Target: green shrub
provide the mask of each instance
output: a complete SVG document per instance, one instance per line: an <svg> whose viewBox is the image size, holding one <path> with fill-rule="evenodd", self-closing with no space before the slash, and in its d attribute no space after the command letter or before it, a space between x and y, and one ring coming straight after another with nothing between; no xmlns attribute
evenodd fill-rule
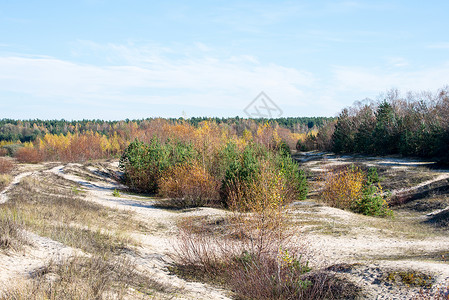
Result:
<svg viewBox="0 0 449 300"><path fill-rule="evenodd" d="M120 192L116 189L114 189L114 191L112 193L113 196L116 197L120 197Z"/></svg>
<svg viewBox="0 0 449 300"><path fill-rule="evenodd" d="M260 178L261 164L266 164L270 166L278 172L285 182L284 191L286 203L295 200L301 200L306 198L308 190L306 176L297 163L291 157L289 150L282 146L277 150L269 150L262 145L256 144L248 144L240 153L235 144L228 144L223 152L225 172L221 187L222 201L225 207L229 207L229 194L239 188L242 199L246 197L244 187L253 181L260 182L264 179Z"/></svg>
<svg viewBox="0 0 449 300"><path fill-rule="evenodd" d="M124 173L122 179L131 189L143 192L157 193L158 189L158 181L165 170L174 165L180 164L193 159L197 153L191 144L184 143L172 140L168 140L163 144L158 138L154 137L149 144L144 143L137 140L133 141L124 152L120 160L119 167Z"/></svg>
<svg viewBox="0 0 449 300"><path fill-rule="evenodd" d="M22 144L8 144L10 145L6 145L2 146L2 149L6 149L8 156L12 156L11 157L15 156L16 153L18 149L20 149L24 147Z"/></svg>
<svg viewBox="0 0 449 300"><path fill-rule="evenodd" d="M223 160L224 177L221 184L221 192L222 204L226 207L228 207L229 194L232 189L235 189L237 184L246 183L255 178L260 169L257 152L254 144L248 144L241 152L234 143L228 143L222 152L221 156Z"/></svg>
<svg viewBox="0 0 449 300"><path fill-rule="evenodd" d="M281 149L280 153L276 153L273 160L274 160L276 167L280 170L281 174L285 177L288 191L291 195L292 200L303 200L307 197L308 189L307 179L304 171L300 169L298 163L292 159L290 155L286 155Z"/></svg>
<svg viewBox="0 0 449 300"><path fill-rule="evenodd" d="M322 199L332 206L345 209L349 209L357 213L374 216L393 216L392 212L388 207L385 195L379 182L380 181L376 168L371 168L366 172L359 168L352 165L350 166L329 171L324 179L326 183L321 193Z"/></svg>
<svg viewBox="0 0 449 300"><path fill-rule="evenodd" d="M382 196L382 189L380 185L377 186L373 184L365 184L362 197L359 199L357 199L352 203L351 208L354 212L372 216L393 216L393 212L388 208L388 204L384 196Z"/></svg>

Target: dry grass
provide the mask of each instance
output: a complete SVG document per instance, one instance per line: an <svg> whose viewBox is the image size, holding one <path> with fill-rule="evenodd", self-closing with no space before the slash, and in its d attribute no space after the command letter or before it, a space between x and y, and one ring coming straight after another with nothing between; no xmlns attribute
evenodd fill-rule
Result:
<svg viewBox="0 0 449 300"><path fill-rule="evenodd" d="M9 159L2 157L0 157L0 174L9 174L13 170L14 166L13 162Z"/></svg>
<svg viewBox="0 0 449 300"><path fill-rule="evenodd" d="M23 221L25 228L63 243L91 253L118 253L128 245L135 243L125 236L128 230L141 229L142 225L138 222L133 221L131 213L111 209L83 200L79 188L67 181L55 175L46 174L35 177L26 177L16 186L11 189L8 202L4 204L1 210L11 210L16 211L19 218Z"/></svg>
<svg viewBox="0 0 449 300"><path fill-rule="evenodd" d="M12 299L47 299L51 300L64 299L137 299L144 296L151 296L160 299L164 297L160 292L168 293L168 288L137 271L135 265L128 260L101 256L94 256L90 258L78 257L71 258L58 263L51 262L46 266L34 272L30 281L21 286L7 290L0 298L1 300Z"/></svg>
<svg viewBox="0 0 449 300"><path fill-rule="evenodd" d="M0 250L12 250L17 251L22 249L23 245L27 244L27 241L24 235L22 223L17 216L17 212L9 210L2 210L0 213Z"/></svg>
<svg viewBox="0 0 449 300"><path fill-rule="evenodd" d="M0 299L134 299L148 296L159 298L164 298L169 289L135 270L136 266L128 260L118 257L125 251L132 252L131 246L136 243L126 236L127 230L137 230L142 228L142 223L133 221L132 214L104 207L84 200L80 188L71 182L52 174L38 173L38 175L24 177L20 183L12 188L8 194L8 201L0 206L0 240L1 248L18 249L26 242L23 238L22 224L24 229L32 231L88 253L89 257L76 257L60 262L54 262L34 272L31 279L4 292Z"/></svg>
<svg viewBox="0 0 449 300"><path fill-rule="evenodd" d="M12 179L13 178L9 175L14 168L14 164L10 161L12 160L6 158L0 157L0 191L4 189L11 181Z"/></svg>
<svg viewBox="0 0 449 300"><path fill-rule="evenodd" d="M4 189L12 180L12 179L11 175L7 174L0 174L0 191Z"/></svg>

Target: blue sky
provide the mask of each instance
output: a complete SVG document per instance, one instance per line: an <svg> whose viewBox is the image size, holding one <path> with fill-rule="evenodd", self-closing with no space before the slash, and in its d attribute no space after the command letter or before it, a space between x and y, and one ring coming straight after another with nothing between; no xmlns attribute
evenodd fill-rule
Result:
<svg viewBox="0 0 449 300"><path fill-rule="evenodd" d="M434 91L449 84L449 34L448 1L165 1L112 1L92 0L66 1L0 0L0 118L83 119L111 119L194 116L245 116L244 109L262 90L283 110L283 116L334 116L343 108L367 97L375 99L381 93L393 88L403 91Z"/></svg>

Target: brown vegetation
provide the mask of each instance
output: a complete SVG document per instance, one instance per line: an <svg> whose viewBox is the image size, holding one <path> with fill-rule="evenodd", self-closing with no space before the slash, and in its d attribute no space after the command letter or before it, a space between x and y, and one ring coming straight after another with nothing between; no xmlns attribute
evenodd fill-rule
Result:
<svg viewBox="0 0 449 300"><path fill-rule="evenodd" d="M154 281L147 276L142 274L137 271L135 265L126 259L121 259L103 256L93 256L89 258L81 257L76 257L64 260L60 262L52 262L33 273L31 281L15 288L9 289L0 296L1 300L12 299L47 299L51 300L64 299L127 299L130 297L134 298L138 296L135 292L130 294L131 289L137 291L142 294L152 294L156 291L167 291L168 288Z"/></svg>
<svg viewBox="0 0 449 300"><path fill-rule="evenodd" d="M0 157L0 174L7 174L9 173L13 170L14 166L14 165L11 160L10 160L6 158Z"/></svg>
<svg viewBox="0 0 449 300"><path fill-rule="evenodd" d="M163 202L175 207L193 207L209 205L213 204L217 205L219 202L219 183L202 167L195 163L190 164L178 165L173 167L166 171L164 175L159 180L159 194L163 197L169 198L170 202Z"/></svg>

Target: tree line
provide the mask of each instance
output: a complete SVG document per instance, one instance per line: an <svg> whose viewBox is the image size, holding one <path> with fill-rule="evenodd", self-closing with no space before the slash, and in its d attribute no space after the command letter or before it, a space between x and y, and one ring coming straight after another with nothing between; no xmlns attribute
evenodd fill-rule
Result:
<svg viewBox="0 0 449 300"><path fill-rule="evenodd" d="M333 151L337 153L353 153L383 155L396 154L426 158L434 158L446 163L449 163L449 87L445 87L434 93L426 92L414 93L410 92L403 96L396 90L391 90L376 101L367 99L341 111L336 121L323 126L316 135L308 137L310 148Z"/></svg>
<svg viewBox="0 0 449 300"><path fill-rule="evenodd" d="M0 141L25 142L35 141L39 137L46 135L44 134L62 135L91 132L102 134L108 136L114 135L115 132L125 134L130 131L132 127L143 129L147 128L153 120L158 120L158 118L151 118L136 120L107 121L105 120L90 120L68 121L63 119L59 120L41 120L37 119L31 120L18 120L6 119L0 119ZM165 120L173 124L183 122L198 127L203 121L212 121L218 124L226 124L235 128L237 132L243 132L248 129L267 122L272 125L277 125L290 130L296 133L306 133L312 129L317 129L333 118L321 117L295 117L272 119L246 119L238 117L226 118L193 117L188 119L178 118L170 118Z"/></svg>

